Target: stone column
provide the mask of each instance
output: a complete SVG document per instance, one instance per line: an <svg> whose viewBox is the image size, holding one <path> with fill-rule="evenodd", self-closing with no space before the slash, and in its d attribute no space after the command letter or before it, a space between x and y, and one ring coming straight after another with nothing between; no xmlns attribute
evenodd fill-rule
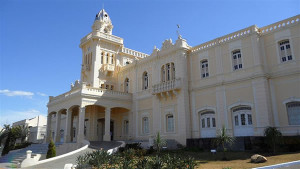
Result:
<svg viewBox="0 0 300 169"><path fill-rule="evenodd" d="M68 109L66 113L66 123L64 135L64 142L66 143L71 141L71 133L72 129L71 127L71 123L72 119L71 121L72 115L72 109Z"/></svg>
<svg viewBox="0 0 300 169"><path fill-rule="evenodd" d="M85 107L83 107L79 109L79 112L78 117L79 115L78 122L79 125L78 126L77 143L81 143L83 141L84 137L84 129L85 113Z"/></svg>
<svg viewBox="0 0 300 169"><path fill-rule="evenodd" d="M46 139L46 143L49 143L51 138L51 119L52 115L50 114L48 114L47 119L47 130Z"/></svg>
<svg viewBox="0 0 300 169"><path fill-rule="evenodd" d="M61 113L59 110L56 114L56 120L55 135L55 142L60 142L60 131L61 117Z"/></svg>
<svg viewBox="0 0 300 169"><path fill-rule="evenodd" d="M105 141L111 141L110 128L110 120L111 112L111 108L107 107L105 110L105 133L103 139Z"/></svg>

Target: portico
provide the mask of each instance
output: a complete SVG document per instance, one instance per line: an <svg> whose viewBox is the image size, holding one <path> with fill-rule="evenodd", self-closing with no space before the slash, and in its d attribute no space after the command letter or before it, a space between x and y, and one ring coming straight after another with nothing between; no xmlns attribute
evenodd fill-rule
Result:
<svg viewBox="0 0 300 169"><path fill-rule="evenodd" d="M79 143L85 139L91 141L111 141L112 137L115 140L123 140L128 138L129 133L125 133L123 129L125 127L129 127L132 115L130 111L131 101L131 94L120 92L112 92L105 89L101 89L94 90L93 88L78 84L79 86L73 88L68 92L56 97L51 97L48 106L49 111L48 116L47 137L47 142L49 142L52 136L53 141L57 142L61 142L61 131L63 131L63 142L75 142ZM124 120L127 120L129 126L124 126ZM54 126L51 126L51 122L55 121ZM100 97L99 94L102 95L100 99L94 99Z"/></svg>

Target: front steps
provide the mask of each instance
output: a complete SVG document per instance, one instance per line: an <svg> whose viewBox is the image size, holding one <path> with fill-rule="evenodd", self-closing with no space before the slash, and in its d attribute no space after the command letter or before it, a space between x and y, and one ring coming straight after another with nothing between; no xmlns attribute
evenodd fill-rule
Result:
<svg viewBox="0 0 300 169"><path fill-rule="evenodd" d="M19 164L26 158L26 151L31 150L32 152L32 157L36 156L36 154L40 154L45 156L47 154L48 148L48 144L31 144L31 145L25 148L9 152L9 153L4 156L0 157L0 163L13 163L18 165ZM63 143L55 143L56 148L62 144Z"/></svg>

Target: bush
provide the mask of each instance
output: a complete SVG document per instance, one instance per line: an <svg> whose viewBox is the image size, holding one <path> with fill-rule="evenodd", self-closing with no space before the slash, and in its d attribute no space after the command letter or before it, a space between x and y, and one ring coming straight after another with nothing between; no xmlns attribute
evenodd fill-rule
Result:
<svg viewBox="0 0 300 169"><path fill-rule="evenodd" d="M47 152L46 159L51 158L56 156L56 149L52 139L51 140L48 146L48 151Z"/></svg>
<svg viewBox="0 0 300 169"><path fill-rule="evenodd" d="M277 143L278 144L280 144L282 140L282 133L275 127L269 127L264 130L264 135L265 135L268 146L271 148L273 154L275 154L276 150Z"/></svg>
<svg viewBox="0 0 300 169"><path fill-rule="evenodd" d="M146 154L153 154L155 151L153 147L154 146L149 146L151 147L147 150Z"/></svg>
<svg viewBox="0 0 300 169"><path fill-rule="evenodd" d="M188 169L192 169L195 167L196 163L194 159L189 157L183 157L174 155L166 154L159 154L155 156L142 157L138 157L146 151L139 150L129 149L121 153L109 155L106 151L100 150L84 154L84 155L77 157L76 162L78 169L91 168L110 168L131 169L135 168L140 169L153 169L151 168L159 169L163 168L170 169L179 169L183 168Z"/></svg>
<svg viewBox="0 0 300 169"><path fill-rule="evenodd" d="M129 144L126 144L125 147L126 150L131 149L137 150L138 149L142 149L141 144L139 143L133 143Z"/></svg>

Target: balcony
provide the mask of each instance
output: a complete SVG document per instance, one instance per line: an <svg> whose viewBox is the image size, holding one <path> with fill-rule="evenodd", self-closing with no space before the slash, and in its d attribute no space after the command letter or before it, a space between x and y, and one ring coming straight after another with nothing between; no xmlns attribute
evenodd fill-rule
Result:
<svg viewBox="0 0 300 169"><path fill-rule="evenodd" d="M81 40L81 45L82 45L91 39L94 38L102 40L107 41L121 45L123 44L123 39L119 37L112 35L107 34L105 33L97 32L94 32L90 33L83 38Z"/></svg>
<svg viewBox="0 0 300 169"><path fill-rule="evenodd" d="M163 96L166 95L170 96L171 94L176 95L177 95L178 90L180 90L182 86L182 82L180 78L176 79L170 81L162 82L153 86L152 90L152 94L155 95L159 95Z"/></svg>
<svg viewBox="0 0 300 169"><path fill-rule="evenodd" d="M113 64L104 64L103 67L103 69L105 73L105 75L109 76L109 75L113 73L115 69L115 65Z"/></svg>
<svg viewBox="0 0 300 169"><path fill-rule="evenodd" d="M82 65L82 71L90 71L90 65Z"/></svg>

